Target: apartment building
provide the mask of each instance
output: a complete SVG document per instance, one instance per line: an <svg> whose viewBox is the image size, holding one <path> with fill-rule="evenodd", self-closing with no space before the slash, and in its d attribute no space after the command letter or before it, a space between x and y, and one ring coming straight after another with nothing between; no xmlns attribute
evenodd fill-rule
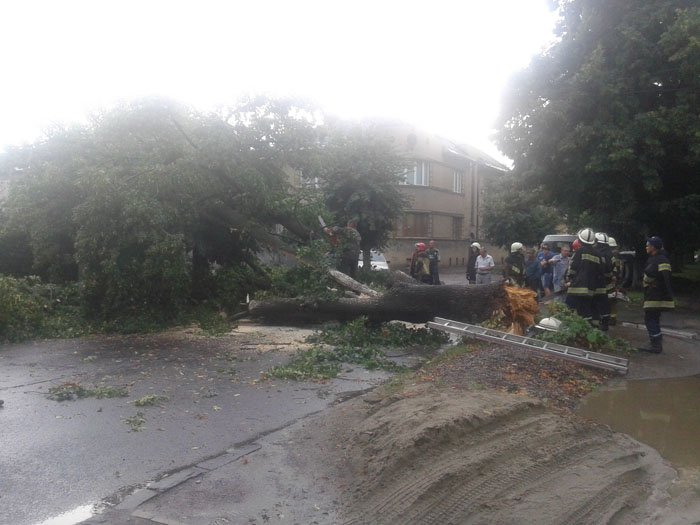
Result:
<svg viewBox="0 0 700 525"><path fill-rule="evenodd" d="M407 124L392 124L376 125L377 131L391 136L398 151L407 157L413 164L405 173L405 180L400 189L412 200L410 206L395 224L392 241L386 251L386 255L393 269L405 269L412 253L416 242L427 242L433 238L441 252L441 267L462 266L466 264L470 244L476 240L488 246L488 242L483 238L481 214L487 180L501 176L509 169L478 149L463 144L459 144L434 134L427 133ZM501 250L493 248L494 259L500 259Z"/></svg>

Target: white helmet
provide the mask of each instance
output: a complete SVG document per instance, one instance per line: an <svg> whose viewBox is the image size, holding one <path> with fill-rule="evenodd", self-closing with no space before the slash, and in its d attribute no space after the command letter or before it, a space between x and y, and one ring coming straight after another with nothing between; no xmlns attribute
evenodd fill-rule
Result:
<svg viewBox="0 0 700 525"><path fill-rule="evenodd" d="M581 243L590 245L594 244L595 240L595 235L592 229L588 228L584 228L578 232L578 238L581 242Z"/></svg>
<svg viewBox="0 0 700 525"><path fill-rule="evenodd" d="M608 245L611 247L617 247L617 245L616 241L614 237L608 237Z"/></svg>
<svg viewBox="0 0 700 525"><path fill-rule="evenodd" d="M475 247L479 249L481 249L481 245L477 242L473 242L471 245L471 247Z"/></svg>
<svg viewBox="0 0 700 525"><path fill-rule="evenodd" d="M596 232L595 235L596 242L600 244L608 244L609 239L607 234L603 232Z"/></svg>
<svg viewBox="0 0 700 525"><path fill-rule="evenodd" d="M523 244L519 242L516 242L512 244L510 249L511 253L515 253L519 251L523 248Z"/></svg>

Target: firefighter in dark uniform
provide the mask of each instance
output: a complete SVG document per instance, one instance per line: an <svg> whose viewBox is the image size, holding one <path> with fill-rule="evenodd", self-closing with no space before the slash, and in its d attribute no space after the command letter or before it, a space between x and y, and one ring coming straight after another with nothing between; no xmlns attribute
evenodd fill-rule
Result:
<svg viewBox="0 0 700 525"><path fill-rule="evenodd" d="M638 350L655 353L662 353L662 337L660 325L661 311L674 309L675 305L671 285L671 265L663 247L663 240L657 236L647 239L646 250L649 258L645 267L643 280L644 292L644 300L645 324L648 331L650 342L648 346L640 347Z"/></svg>
<svg viewBox="0 0 700 525"><path fill-rule="evenodd" d="M568 286L565 304L570 308L574 310L583 318L590 322L592 317L591 306L592 297L598 285L601 269L600 258L593 248L595 241L595 233L589 228L585 228L578 232L578 239L582 246L575 251L571 261L568 274L570 281Z"/></svg>
<svg viewBox="0 0 700 525"><path fill-rule="evenodd" d="M520 287L525 286L526 279L525 268L525 261L523 251L523 246L521 242L516 242L511 245L510 254L505 259L504 276L509 284Z"/></svg>
<svg viewBox="0 0 700 525"><path fill-rule="evenodd" d="M613 257L612 252L608 244L609 239L607 233L599 232L594 234L596 241L594 248L600 259L601 270L596 288L592 300L592 307L593 319L599 321L599 329L604 332L608 330L610 318L610 307L608 297L609 290L613 287Z"/></svg>

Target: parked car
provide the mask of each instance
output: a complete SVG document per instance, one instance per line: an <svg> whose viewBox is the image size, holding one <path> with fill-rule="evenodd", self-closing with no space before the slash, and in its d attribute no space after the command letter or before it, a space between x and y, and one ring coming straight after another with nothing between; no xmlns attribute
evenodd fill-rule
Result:
<svg viewBox="0 0 700 525"><path fill-rule="evenodd" d="M383 254L375 250L371 250L370 254L371 260L371 269L378 271L389 271L388 262ZM363 253L364 252L360 251L358 263L358 268L363 268Z"/></svg>
<svg viewBox="0 0 700 525"><path fill-rule="evenodd" d="M551 252L556 254L561 252L561 247L568 244L570 246L577 238L577 234L549 234L551 235L546 235L541 244L548 244Z"/></svg>

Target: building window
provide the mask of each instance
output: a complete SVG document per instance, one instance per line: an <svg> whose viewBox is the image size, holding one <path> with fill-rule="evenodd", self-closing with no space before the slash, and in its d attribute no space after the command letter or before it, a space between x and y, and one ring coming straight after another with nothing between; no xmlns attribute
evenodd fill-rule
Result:
<svg viewBox="0 0 700 525"><path fill-rule="evenodd" d="M429 213L406 213L403 217L395 222L394 237L425 237L429 236Z"/></svg>
<svg viewBox="0 0 700 525"><path fill-rule="evenodd" d="M463 193L463 188L464 172L457 170L453 170L453 191L456 193Z"/></svg>
<svg viewBox="0 0 700 525"><path fill-rule="evenodd" d="M410 185L429 186L430 162L420 160L415 162L413 170L406 170L405 175L405 184Z"/></svg>
<svg viewBox="0 0 700 525"><path fill-rule="evenodd" d="M453 239L458 240L462 239L463 225L463 217L453 217L452 223L453 235Z"/></svg>

